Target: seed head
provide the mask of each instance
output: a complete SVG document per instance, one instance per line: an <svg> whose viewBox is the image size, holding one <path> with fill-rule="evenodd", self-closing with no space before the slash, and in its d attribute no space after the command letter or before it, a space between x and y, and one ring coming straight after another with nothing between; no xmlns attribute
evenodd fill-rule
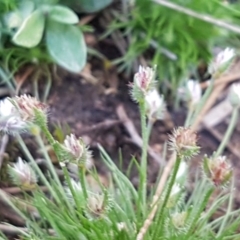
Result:
<svg viewBox="0 0 240 240"><path fill-rule="evenodd" d="M208 158L210 157L205 156L203 160L203 170L208 179L217 187L220 186L224 186L228 184L229 183L232 176L232 169L231 165L229 161L225 156L214 157Z"/></svg>
<svg viewBox="0 0 240 240"><path fill-rule="evenodd" d="M176 151L176 153L185 157L186 158L190 158L195 155L198 154L199 150L199 148L197 145L197 134L190 129L191 128L179 127L173 131L173 133L169 140L169 144L172 150L175 151Z"/></svg>
<svg viewBox="0 0 240 240"><path fill-rule="evenodd" d="M33 189L36 187L37 183L37 178L35 173L28 163L27 163L24 161L19 157L17 163L13 164L13 167L9 166L9 173L12 178L13 182L18 186L26 190Z"/></svg>

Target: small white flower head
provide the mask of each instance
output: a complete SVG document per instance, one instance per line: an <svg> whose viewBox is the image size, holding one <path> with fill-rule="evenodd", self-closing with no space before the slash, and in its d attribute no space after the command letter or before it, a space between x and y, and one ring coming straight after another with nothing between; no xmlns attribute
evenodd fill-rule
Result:
<svg viewBox="0 0 240 240"><path fill-rule="evenodd" d="M33 189L36 188L37 184L37 177L35 173L28 163L27 163L24 161L19 157L17 163L13 164L13 166L9 166L9 173L12 178L14 184L15 184L25 190Z"/></svg>
<svg viewBox="0 0 240 240"><path fill-rule="evenodd" d="M172 135L170 136L169 143L171 150L175 151L177 154L182 156L187 159L190 158L195 155L198 154L199 150L199 148L197 145L197 135L193 130L192 132L191 128L180 127L176 129L175 128Z"/></svg>
<svg viewBox="0 0 240 240"><path fill-rule="evenodd" d="M147 115L150 120L154 121L158 119L163 119L165 110L165 103L163 97L161 96L160 95L156 89L153 89L146 94L145 99L146 105L146 109Z"/></svg>
<svg viewBox="0 0 240 240"><path fill-rule="evenodd" d="M131 86L131 95L134 101L138 102L142 101L147 92L151 90L155 87L155 70L154 68L139 66L139 70L138 71L134 76L134 80L133 84L129 85Z"/></svg>
<svg viewBox="0 0 240 240"><path fill-rule="evenodd" d="M14 134L23 132L27 130L28 126L27 122L22 119L19 112L18 111L11 101L7 98L3 99L5 100L0 101L0 131L1 131L8 134Z"/></svg>
<svg viewBox="0 0 240 240"><path fill-rule="evenodd" d="M209 65L209 70L208 68L209 73L213 75L214 76L218 77L219 76L227 71L232 61L236 54L235 50L231 48L228 47L224 49L224 50L217 54L217 55Z"/></svg>
<svg viewBox="0 0 240 240"><path fill-rule="evenodd" d="M189 96L191 103L191 104L195 105L196 104L200 101L202 95L202 91L201 86L198 81L190 80L188 80L187 83L188 96Z"/></svg>
<svg viewBox="0 0 240 240"><path fill-rule="evenodd" d="M184 85L179 88L178 89L179 96L183 101L190 102L191 105L193 105L197 104L200 100L202 95L202 91L201 86L198 81L197 81L190 79Z"/></svg>
<svg viewBox="0 0 240 240"><path fill-rule="evenodd" d="M240 105L240 83L234 83L231 87L229 93L229 99L233 107L239 107Z"/></svg>
<svg viewBox="0 0 240 240"><path fill-rule="evenodd" d="M230 181L232 177L233 171L230 162L225 156L214 157L209 157L205 156L203 160L203 170L206 176L216 187L221 186L223 187L227 185Z"/></svg>
<svg viewBox="0 0 240 240"><path fill-rule="evenodd" d="M27 130L31 124L38 120L37 114L39 113L44 116L43 119L45 122L46 118L47 109L46 105L40 102L36 99L32 97L25 95L23 95L19 97L17 96L13 98L7 98L1 101L0 104L0 130L6 133L12 134L19 133L23 132Z"/></svg>
<svg viewBox="0 0 240 240"><path fill-rule="evenodd" d="M96 217L94 218L102 217L108 212L112 209L113 205L113 200L106 191L103 193L97 193L89 192L87 202L87 212L89 215L89 217Z"/></svg>
<svg viewBox="0 0 240 240"><path fill-rule="evenodd" d="M92 165L88 163L91 163L91 153L88 149L88 148L80 137L78 140L74 134L73 134L66 136L66 137L64 141L64 150L65 150L63 154L66 156L63 156L67 159L64 159L70 162L78 165L78 167L89 168L87 167Z"/></svg>

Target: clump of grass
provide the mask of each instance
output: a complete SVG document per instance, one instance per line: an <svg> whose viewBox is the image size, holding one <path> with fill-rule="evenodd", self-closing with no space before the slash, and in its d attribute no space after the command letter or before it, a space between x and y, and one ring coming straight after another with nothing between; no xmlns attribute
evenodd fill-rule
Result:
<svg viewBox="0 0 240 240"><path fill-rule="evenodd" d="M211 57L213 46L220 45L224 45L237 37L237 33L231 34L231 32L218 25L218 21L229 22L239 26L239 4L227 4L222 1L197 1L192 0L188 1L177 0L167 1L154 1L138 0L128 4L123 1L121 10L116 10L112 12L113 18L107 33L112 35L114 39L118 39L117 31L121 31L124 36L121 42L125 40L127 46L122 57L114 61L118 66L120 71L125 71L130 72L136 65L136 63L141 62L143 58L153 65L161 66L161 70L158 71L159 81L175 92L182 79L186 77L189 72L196 77L198 77L195 70L197 65L203 62L207 63ZM210 22L205 21L208 16L214 20ZM194 12L192 15L188 15L184 10ZM120 44L120 50L124 48L124 44ZM168 6L173 4L174 8Z"/></svg>
<svg viewBox="0 0 240 240"><path fill-rule="evenodd" d="M143 143L140 164L133 158L132 163L137 165L139 172L139 185L137 190L126 176L121 172L101 146L99 146L103 161L110 171L112 180L109 186L102 184L95 168L89 166L92 156L84 141L72 134L67 136L62 143L58 142L48 130L47 122L48 106L27 95L6 99L0 103L1 130L7 134L11 134L17 138L24 152L28 162L19 159L17 163L9 167L13 182L21 188L25 195L24 204L32 206L31 211L19 207L21 200L12 198L0 189L0 197L14 209L26 222L26 231L17 228L22 239L97 239L101 240L110 239L135 239L139 240L146 239L182 239L186 240L201 239L239 239L240 235L237 230L240 223L239 210L233 210L234 182L232 178L232 168L228 158L221 156L221 151L217 151L211 156L205 156L201 163L203 175L195 181L193 190L190 194L186 188L188 180L188 166L192 158L198 154L200 149L197 142L197 135L191 128L190 124L206 100L205 96L196 105L185 127L179 127L175 129L169 139L169 145L172 155L165 166L152 194L147 195L147 150L149 138L153 124L164 115L165 107L164 98L157 92L156 85L155 69L140 67L131 86L131 95L134 101L139 105L141 121ZM19 134L25 131L30 132L35 138L41 149L48 168L48 175L44 175ZM43 138L47 139L58 159L60 168L64 176L64 182L60 181L44 144ZM240 94L237 86L233 90L234 98L233 105L238 111L240 104ZM98 191L89 184L86 178L86 173L90 174L98 184ZM222 60L215 62L215 75L223 70L222 66L227 62ZM68 170L69 164L74 165L78 172L77 177L73 178ZM223 206L227 206L222 215L212 219L213 215ZM226 134L229 136L235 125L233 121ZM48 189L47 194L43 192L40 182ZM2 233L3 238L8 238Z"/></svg>

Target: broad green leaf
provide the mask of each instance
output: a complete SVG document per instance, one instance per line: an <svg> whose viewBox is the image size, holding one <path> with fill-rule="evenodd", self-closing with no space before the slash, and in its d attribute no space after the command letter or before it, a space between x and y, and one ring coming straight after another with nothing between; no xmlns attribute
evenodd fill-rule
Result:
<svg viewBox="0 0 240 240"><path fill-rule="evenodd" d="M33 1L29 0L22 0L17 4L19 4L18 8L21 13L22 18L24 19L28 17L34 10L35 6Z"/></svg>
<svg viewBox="0 0 240 240"><path fill-rule="evenodd" d="M73 24L78 23L79 20L77 15L70 9L66 7L55 5L57 6L52 7L49 13L49 15L50 19L51 19L58 22L69 24Z"/></svg>
<svg viewBox="0 0 240 240"><path fill-rule="evenodd" d="M83 35L79 29L75 26L70 25L48 20L46 31L46 41L48 50L50 54L57 63L68 70L76 73L82 70L86 62L86 47Z"/></svg>
<svg viewBox="0 0 240 240"><path fill-rule="evenodd" d="M95 12L101 10L110 4L114 0L62 0L61 2L66 5L70 6L70 7L75 10L73 11L82 12L90 13Z"/></svg>
<svg viewBox="0 0 240 240"><path fill-rule="evenodd" d="M12 39L15 44L18 45L29 48L36 47L34 46L38 45L42 38L44 27L45 20L44 16L40 10L36 10L29 16L25 19L20 27Z"/></svg>

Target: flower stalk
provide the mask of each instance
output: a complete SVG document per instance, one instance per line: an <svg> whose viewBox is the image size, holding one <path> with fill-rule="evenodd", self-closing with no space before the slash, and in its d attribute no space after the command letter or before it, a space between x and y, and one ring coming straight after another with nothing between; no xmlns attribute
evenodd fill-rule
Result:
<svg viewBox="0 0 240 240"><path fill-rule="evenodd" d="M184 159L184 156L179 154L177 154L176 161L173 170L172 174L170 177L169 184L168 184L162 205L160 207L158 215L157 213L157 217L156 221L159 227L158 228L157 227L152 239L157 239L157 236L160 236L160 232L162 229L163 218L163 214L165 210L165 208L168 202L169 198L171 194L172 189L176 179L177 174L181 161L185 160Z"/></svg>
<svg viewBox="0 0 240 240"><path fill-rule="evenodd" d="M85 169L81 167L79 170L79 177L83 192L84 198L87 199L88 197L87 189L86 186L87 186L86 183L85 173Z"/></svg>
<svg viewBox="0 0 240 240"><path fill-rule="evenodd" d="M143 142L141 158L140 169L140 176L139 195L139 199L141 199L142 204L142 208L145 212L146 207L147 191L147 151L150 133L152 128L152 123L149 119L147 122L146 113L146 104L144 101L140 103L140 110L141 122L142 136Z"/></svg>
<svg viewBox="0 0 240 240"><path fill-rule="evenodd" d="M201 216L201 215L203 211L206 207L211 196L214 191L215 188L214 187L210 187L207 191L204 198L200 204L197 210L196 214L194 218L190 224L190 225L186 234L186 235L185 239L188 240L188 239L192 239L192 233L197 222Z"/></svg>

